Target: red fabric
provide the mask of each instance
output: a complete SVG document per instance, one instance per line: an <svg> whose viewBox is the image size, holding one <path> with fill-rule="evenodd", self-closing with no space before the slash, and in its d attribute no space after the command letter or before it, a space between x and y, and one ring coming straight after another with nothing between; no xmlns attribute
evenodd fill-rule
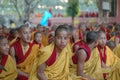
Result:
<svg viewBox="0 0 120 80"><path fill-rule="evenodd" d="M99 53L100 55L100 59L102 63L102 60L105 64L106 62L106 47L104 47L104 53L103 54L105 55L102 55L102 51L100 50L101 48L102 47L98 46Z"/></svg>
<svg viewBox="0 0 120 80"><path fill-rule="evenodd" d="M79 39L82 40L83 40L83 35L79 29L78 33L79 35Z"/></svg>
<svg viewBox="0 0 120 80"><path fill-rule="evenodd" d="M21 40L17 40L12 46L14 47L15 51L15 55L17 64L19 64L23 62L24 62L24 61L28 56L30 53L32 49L31 49L33 45L31 44L29 44L29 48L27 52L26 52L24 56L22 48L20 41Z"/></svg>
<svg viewBox="0 0 120 80"><path fill-rule="evenodd" d="M22 75L18 75L17 78L17 80L28 80L28 78Z"/></svg>
<svg viewBox="0 0 120 80"><path fill-rule="evenodd" d="M47 61L46 60L46 65L50 66L56 61L56 57L57 53L56 55L56 50L55 47L51 55Z"/></svg>
<svg viewBox="0 0 120 80"><path fill-rule="evenodd" d="M81 45L81 47L77 50L84 49L86 51L87 55L87 57L85 61L88 61L90 57L91 53L91 51L87 44L83 44L85 45ZM73 63L76 64L77 64L78 58L76 53L72 58Z"/></svg>
<svg viewBox="0 0 120 80"><path fill-rule="evenodd" d="M104 53L103 54L105 55L102 55L102 51L100 50L101 48L102 47L98 46L98 50L100 55L101 65L103 61L105 64L106 62L106 57L107 59L106 54L106 45L104 48ZM103 74L104 80L106 78L106 74Z"/></svg>
<svg viewBox="0 0 120 80"><path fill-rule="evenodd" d="M2 65L4 67L8 58L8 55L4 55L2 58L0 65ZM0 69L0 74L2 71L2 69Z"/></svg>
<svg viewBox="0 0 120 80"><path fill-rule="evenodd" d="M49 18L48 21L48 26L51 26L51 22Z"/></svg>
<svg viewBox="0 0 120 80"><path fill-rule="evenodd" d="M76 42L73 46L73 52L75 52L75 46L78 45L80 47L85 44L85 42L81 40L81 41Z"/></svg>
<svg viewBox="0 0 120 80"><path fill-rule="evenodd" d="M10 34L9 33L5 33L5 36L8 40L8 38Z"/></svg>

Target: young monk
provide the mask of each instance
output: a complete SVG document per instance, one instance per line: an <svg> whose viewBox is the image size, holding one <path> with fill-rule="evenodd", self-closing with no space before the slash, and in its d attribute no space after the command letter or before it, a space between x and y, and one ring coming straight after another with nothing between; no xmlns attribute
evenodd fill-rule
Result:
<svg viewBox="0 0 120 80"><path fill-rule="evenodd" d="M17 71L16 66L13 59L12 58L8 53L9 53L9 46L8 41L4 36L0 36L0 80L16 80L17 75Z"/></svg>
<svg viewBox="0 0 120 80"><path fill-rule="evenodd" d="M42 42L43 46L47 46L48 44L48 34L45 34L44 29L41 25L38 25L37 27L38 33L39 31L42 35Z"/></svg>
<svg viewBox="0 0 120 80"><path fill-rule="evenodd" d="M27 80L32 66L34 60L38 52L38 50L39 50L37 45L34 45L30 43L31 36L30 31L30 27L29 29L28 25L24 25L20 26L20 27L18 31L20 36L19 36L20 38L14 42L15 43L11 46L10 51L11 56L12 56L16 63L18 71L18 75L17 80Z"/></svg>
<svg viewBox="0 0 120 80"><path fill-rule="evenodd" d="M70 46L66 43L68 43L68 30L65 26L61 25L56 29L55 33L54 42L55 43L52 43L44 48L41 49L39 53L39 55L35 61L31 72L29 80L71 80L71 79L69 75L69 61L71 53L71 51Z"/></svg>
<svg viewBox="0 0 120 80"><path fill-rule="evenodd" d="M33 46L35 44L37 44L40 50L41 47L43 47L42 42L42 36L40 32L36 32L34 35L34 41L32 42Z"/></svg>
<svg viewBox="0 0 120 80"><path fill-rule="evenodd" d="M70 69L72 78L74 79L72 80L78 80L82 79L81 76L87 79L88 80L95 80L93 79L97 80L100 79L101 76L96 72L97 69L100 65L96 62L92 62L96 57L97 54L96 53L92 53L92 51L96 46L98 42L97 41L98 37L97 32L93 31L91 31L87 33L86 37L86 41L87 43L80 46L79 45L79 49L78 47L75 52L76 52L72 57L71 65Z"/></svg>
<svg viewBox="0 0 120 80"><path fill-rule="evenodd" d="M98 40L99 40L99 44L98 44L96 53L98 53L100 58L101 65L103 76L104 79L107 80L119 80L120 78L119 73L120 75L120 66L119 68L120 64L120 59L115 55L114 54L106 45L106 42L107 40L105 32L101 31L98 32L99 37Z"/></svg>
<svg viewBox="0 0 120 80"><path fill-rule="evenodd" d="M83 40L83 34L86 30L86 25L84 23L80 23L82 24L79 24L79 39L82 40Z"/></svg>

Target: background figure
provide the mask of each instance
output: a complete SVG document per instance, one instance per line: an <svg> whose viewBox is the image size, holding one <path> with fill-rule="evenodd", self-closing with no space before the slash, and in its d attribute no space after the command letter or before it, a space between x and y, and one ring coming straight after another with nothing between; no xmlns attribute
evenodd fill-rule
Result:
<svg viewBox="0 0 120 80"><path fill-rule="evenodd" d="M52 16L52 9L49 9L49 11L45 11L41 19L40 24L42 26L50 26L51 25L50 22L49 18L53 17Z"/></svg>

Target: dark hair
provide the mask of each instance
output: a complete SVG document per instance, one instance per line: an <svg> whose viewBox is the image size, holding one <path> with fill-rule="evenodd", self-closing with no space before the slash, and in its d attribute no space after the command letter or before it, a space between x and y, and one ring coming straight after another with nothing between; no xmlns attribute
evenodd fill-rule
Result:
<svg viewBox="0 0 120 80"><path fill-rule="evenodd" d="M42 27L41 23L40 25L39 23L37 26L38 29L38 27Z"/></svg>
<svg viewBox="0 0 120 80"><path fill-rule="evenodd" d="M55 36L56 36L58 32L63 30L68 32L69 31L67 27L64 25L60 25L56 28L55 32Z"/></svg>
<svg viewBox="0 0 120 80"><path fill-rule="evenodd" d="M114 27L112 25L108 25L107 27L108 29L112 29Z"/></svg>
<svg viewBox="0 0 120 80"><path fill-rule="evenodd" d="M118 26L115 26L115 31L120 31L120 25L116 25Z"/></svg>
<svg viewBox="0 0 120 80"><path fill-rule="evenodd" d="M94 41L98 39L98 35L96 31L91 31L87 33L86 38L87 43L90 44L94 42Z"/></svg>
<svg viewBox="0 0 120 80"><path fill-rule="evenodd" d="M116 45L114 41L109 41L106 43L109 48L115 48Z"/></svg>
<svg viewBox="0 0 120 80"><path fill-rule="evenodd" d="M15 29L11 29L10 32L11 36L12 35L17 31L16 27Z"/></svg>

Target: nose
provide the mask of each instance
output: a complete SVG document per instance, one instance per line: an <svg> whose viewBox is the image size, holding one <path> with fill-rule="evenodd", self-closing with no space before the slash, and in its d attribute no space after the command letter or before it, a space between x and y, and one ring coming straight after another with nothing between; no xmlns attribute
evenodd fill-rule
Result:
<svg viewBox="0 0 120 80"><path fill-rule="evenodd" d="M64 43L65 42L64 38L62 38L61 43Z"/></svg>

